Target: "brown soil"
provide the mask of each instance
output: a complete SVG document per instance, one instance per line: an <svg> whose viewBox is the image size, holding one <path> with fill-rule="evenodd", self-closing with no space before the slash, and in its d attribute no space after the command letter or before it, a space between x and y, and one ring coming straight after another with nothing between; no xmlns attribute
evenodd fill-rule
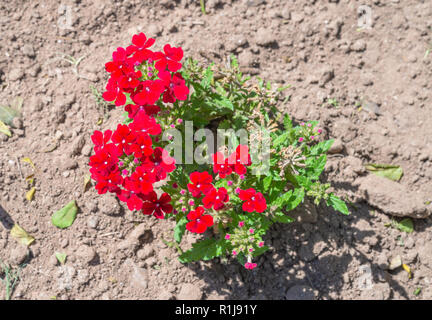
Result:
<svg viewBox="0 0 432 320"><path fill-rule="evenodd" d="M405 173L398 185L406 196L395 200L405 209L415 194L421 205L432 198L432 164L431 53L432 4L428 1L364 1L206 0L208 15L202 16L198 1L185 0L173 1L76 1L64 1L71 16L70 26L58 1L3 1L0 6L0 104L5 105L20 95L24 100L21 120L15 119L12 138L0 134L0 259L21 267L21 277L11 299L269 299L313 298L318 299L432 299L432 225L429 217L414 220L415 231L410 234L385 226L392 218L386 211L393 190L385 190L384 198L372 201L361 190L368 189L363 164L370 162L400 164ZM103 91L107 76L103 66L117 46L126 46L138 30L156 38L159 46L167 42L184 48L185 54L206 63L210 60L220 62L231 53L237 55L245 72L281 84L292 84L287 93L292 99L283 107L298 121L319 119L327 137L340 139L330 158L325 174L335 187L335 192L353 202L352 216L346 217L322 206L299 213L303 222L274 226L265 240L274 248L261 257L256 271L250 272L231 260L224 264L218 260L184 265L177 261L178 252L164 243L163 239L171 240L170 229L174 223L134 215L109 196L98 196L93 188L83 193L83 178L87 174L92 130L112 128L120 119L121 110L106 110L95 102L91 86ZM50 216L73 198L81 209L71 228L60 230L51 224ZM37 239L28 251L9 235L14 221ZM358 30L357 8L364 4L371 6L373 24L370 29ZM24 178L33 172L31 167L18 159L29 156L36 165L34 201L24 199L29 186ZM401 268L387 270L388 262L397 255L413 270L412 278ZM368 266L372 273L370 288L360 285ZM66 265L58 265L54 252L67 253ZM62 54L82 59L75 70ZM195 239L187 235L184 246ZM404 209L402 215L414 214ZM100 125L99 118L108 118Z"/></svg>

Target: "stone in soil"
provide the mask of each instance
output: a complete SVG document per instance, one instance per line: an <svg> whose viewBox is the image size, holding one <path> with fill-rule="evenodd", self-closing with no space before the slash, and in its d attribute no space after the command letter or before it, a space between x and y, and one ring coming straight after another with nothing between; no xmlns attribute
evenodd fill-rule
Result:
<svg viewBox="0 0 432 320"><path fill-rule="evenodd" d="M364 199L372 206L377 208L387 214L400 217L425 218L431 214L432 210L432 204L427 204L428 196L419 192L412 191L410 188L397 182L370 173L368 176L358 179L355 184L359 186L359 190L363 195Z"/></svg>
<svg viewBox="0 0 432 320"><path fill-rule="evenodd" d="M202 294L203 294L199 286L190 283L186 283L184 284L183 284L178 295L176 296L177 300L199 300L202 298Z"/></svg>

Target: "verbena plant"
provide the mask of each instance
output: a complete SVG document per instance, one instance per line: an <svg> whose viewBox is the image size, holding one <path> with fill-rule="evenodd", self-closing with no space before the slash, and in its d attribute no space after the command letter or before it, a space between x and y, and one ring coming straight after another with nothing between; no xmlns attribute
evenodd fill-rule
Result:
<svg viewBox="0 0 432 320"><path fill-rule="evenodd" d="M288 214L309 196L317 205L322 201L344 214L349 213L345 203L328 190L331 185L321 183L319 179L327 160L326 153L332 144L332 140L321 141L316 120L294 126L288 114L282 115L276 107L284 88L273 89L271 84L258 79L254 82L242 74L234 57L230 57L225 66L210 65L206 68L190 58L182 65L183 50L166 44L161 52L148 49L156 42L141 33L132 37L132 45L115 50L112 60L104 65L110 76L103 99L125 108L124 119L115 130L95 131L93 135L94 153L90 158L90 172L98 193L113 193L132 210L161 219L175 219L174 238L179 244L185 232L204 234L203 238L195 243L190 250L183 252L179 258L181 262L208 260L218 256L232 255L249 270L257 266L253 259L268 249L262 238L272 223L288 223L294 220ZM246 132L247 142L243 141L240 132Z"/></svg>

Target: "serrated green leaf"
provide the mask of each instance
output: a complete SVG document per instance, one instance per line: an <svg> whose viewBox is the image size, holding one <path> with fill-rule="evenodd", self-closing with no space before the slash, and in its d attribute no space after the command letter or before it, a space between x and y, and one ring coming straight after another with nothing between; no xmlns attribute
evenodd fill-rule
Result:
<svg viewBox="0 0 432 320"><path fill-rule="evenodd" d="M65 206L61 209L54 213L52 217L52 223L57 227L62 229L67 228L72 225L75 220L78 209L75 200L72 200Z"/></svg>
<svg viewBox="0 0 432 320"><path fill-rule="evenodd" d="M284 206L285 210L289 211L295 209L303 200L305 195L305 191L304 188L296 188L290 197L284 204Z"/></svg>
<svg viewBox="0 0 432 320"><path fill-rule="evenodd" d="M273 140L273 148L276 148L283 144L288 139L290 132L288 131L286 131Z"/></svg>
<svg viewBox="0 0 432 320"><path fill-rule="evenodd" d="M347 206L345 202L338 197L331 193L328 198L327 203L328 206L332 206L335 210L340 212L346 215L350 214L350 213Z"/></svg>
<svg viewBox="0 0 432 320"><path fill-rule="evenodd" d="M285 223L290 223L296 220L280 211L274 213L274 217L272 217L272 219L274 222Z"/></svg>
<svg viewBox="0 0 432 320"><path fill-rule="evenodd" d="M226 243L225 240L207 239L200 241L193 244L191 249L185 252L179 257L179 261L183 263L202 260L209 260L221 255L225 248Z"/></svg>
<svg viewBox="0 0 432 320"><path fill-rule="evenodd" d="M266 176L263 180L263 191L266 192L269 188L272 182L273 178L270 174L269 176Z"/></svg>
<svg viewBox="0 0 432 320"><path fill-rule="evenodd" d="M320 142L312 147L310 150L310 154L314 156L318 156L327 152L333 144L334 143L334 139L329 139L331 140L327 140Z"/></svg>
<svg viewBox="0 0 432 320"><path fill-rule="evenodd" d="M403 170L400 166L396 165L380 164L376 164L373 163L365 165L365 168L369 171L379 176L395 181L399 181L401 178L403 174Z"/></svg>
<svg viewBox="0 0 432 320"><path fill-rule="evenodd" d="M414 231L414 227L413 222L410 218L405 218L396 224L397 229L404 232L410 233Z"/></svg>
<svg viewBox="0 0 432 320"><path fill-rule="evenodd" d="M312 159L308 159L306 162L306 167L307 167L305 171L307 175L310 180L317 180L321 174L325 167L325 165L327 161L327 156L324 154L317 158Z"/></svg>
<svg viewBox="0 0 432 320"><path fill-rule="evenodd" d="M186 229L186 225L188 222L188 220L186 216L183 216L183 217L178 220L174 229L174 240L178 243L180 243L184 234Z"/></svg>
<svg viewBox="0 0 432 320"><path fill-rule="evenodd" d="M201 86L206 89L210 87L210 85L212 82L214 73L213 72L211 66L209 66L204 72L202 81L201 82Z"/></svg>
<svg viewBox="0 0 432 320"><path fill-rule="evenodd" d="M283 121L284 125L285 132L286 131L290 131L292 128L292 122L290 117L289 114L286 114L284 117Z"/></svg>

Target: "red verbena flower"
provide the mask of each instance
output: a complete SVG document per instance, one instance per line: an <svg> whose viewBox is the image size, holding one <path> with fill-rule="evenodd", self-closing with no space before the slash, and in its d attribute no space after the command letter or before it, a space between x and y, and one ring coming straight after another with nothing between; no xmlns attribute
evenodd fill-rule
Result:
<svg viewBox="0 0 432 320"><path fill-rule="evenodd" d="M126 102L126 97L124 93L118 85L117 80L110 78L106 87L106 91L102 94L102 96L105 100L110 102L114 101L115 105L118 106L124 105Z"/></svg>
<svg viewBox="0 0 432 320"><path fill-rule="evenodd" d="M158 75L163 82L165 86L165 90L163 96L163 103L173 103L177 100L182 100L182 101L186 100L189 93L189 88L185 85L185 81L180 73L175 73L172 77L169 71L161 71Z"/></svg>
<svg viewBox="0 0 432 320"><path fill-rule="evenodd" d="M134 121L129 124L129 128L134 131L137 131L144 134L159 135L161 132L161 127L160 125L156 123L156 121L153 117L149 117L146 113L142 112L140 112L135 116Z"/></svg>
<svg viewBox="0 0 432 320"><path fill-rule="evenodd" d="M91 137L92 141L94 144L95 145L94 150L95 152L99 150L105 146L111 138L112 132L111 130L106 130L103 134L101 131L95 130L93 135Z"/></svg>
<svg viewBox="0 0 432 320"><path fill-rule="evenodd" d="M136 135L131 131L127 125L119 124L118 124L117 128L113 134L112 137L112 141L117 144L120 149L127 155L130 155L132 152L130 144L136 139Z"/></svg>
<svg viewBox="0 0 432 320"><path fill-rule="evenodd" d="M236 149L236 151L229 156L228 159L228 163L231 164L233 171L240 175L246 173L247 171L246 166L250 166L252 162L251 163L251 158L249 154L249 151L248 146L244 145L239 145Z"/></svg>
<svg viewBox="0 0 432 320"><path fill-rule="evenodd" d="M137 88L135 93L133 93L131 97L134 102L138 105L154 105L161 95L165 88L163 81L159 80L146 80L142 82Z"/></svg>
<svg viewBox="0 0 432 320"><path fill-rule="evenodd" d="M203 204L206 209L212 208L212 206L215 210L219 210L223 208L225 203L229 201L229 196L226 189L224 187L220 187L218 190L214 188L208 192L202 200Z"/></svg>
<svg viewBox="0 0 432 320"><path fill-rule="evenodd" d="M141 112L145 112L148 116L153 117L158 113L160 112L160 107L156 105L144 105L140 106L132 104L129 104L125 106L125 111L129 112L128 113L128 117L133 120L137 114Z"/></svg>
<svg viewBox="0 0 432 320"><path fill-rule="evenodd" d="M148 156L152 154L153 153L152 144L152 140L148 134L141 134L136 137L134 144L130 145L130 150L134 155L135 158L141 158L144 156Z"/></svg>
<svg viewBox="0 0 432 320"><path fill-rule="evenodd" d="M158 147L154 149L154 153L143 162L143 167L145 167L147 171L155 173L156 181L162 180L166 179L168 173L174 171L176 167L175 164L175 159L169 156L168 152L162 148Z"/></svg>
<svg viewBox="0 0 432 320"><path fill-rule="evenodd" d="M244 266L246 269L251 270L252 270L257 267L257 264L256 263L246 262Z"/></svg>
<svg viewBox="0 0 432 320"><path fill-rule="evenodd" d="M182 65L179 61L183 58L183 52L182 48L171 47L168 43L164 47L164 53L159 52L155 54L155 60L158 60L155 65L155 68L160 71L163 71L167 69L172 72L175 72L181 69Z"/></svg>
<svg viewBox="0 0 432 320"><path fill-rule="evenodd" d="M146 198L147 201L143 202L142 210L143 214L148 215L153 214L156 218L163 219L165 214L171 213L174 207L170 204L171 198L167 193L163 193L159 199L158 198L156 192L152 191Z"/></svg>
<svg viewBox="0 0 432 320"><path fill-rule="evenodd" d="M256 212L261 213L266 210L267 206L266 201L264 197L261 192L256 192L254 188L250 188L245 190L240 190L239 197L241 200L245 201L242 206L243 210L247 212L251 212L256 211Z"/></svg>
<svg viewBox="0 0 432 320"><path fill-rule="evenodd" d="M208 227L210 227L214 224L212 215L204 214L205 211L203 207L199 206L194 210L190 211L188 215L187 214L187 219L190 220L186 225L186 229L194 233L204 233Z"/></svg>
<svg viewBox="0 0 432 320"><path fill-rule="evenodd" d="M232 168L228 162L228 157L226 160L221 152L218 152L213 155L213 169L214 173L218 173L220 177L220 178L224 178L232 173Z"/></svg>
<svg viewBox="0 0 432 320"><path fill-rule="evenodd" d="M143 166L138 166L135 170L130 176L125 179L124 184L125 188L130 191L137 193L147 194L153 191L153 184L156 180L155 174L147 171Z"/></svg>
<svg viewBox="0 0 432 320"><path fill-rule="evenodd" d="M98 175L96 179L97 183L95 187L98 192L98 194L103 194L107 192L107 191L112 192L118 192L123 181L123 179L118 171L113 171L115 172L111 172L107 175Z"/></svg>
<svg viewBox="0 0 432 320"><path fill-rule="evenodd" d="M195 171L197 172L192 172L190 175L190 179L192 183L189 183L187 186L189 191L192 193L193 197L201 197L202 192L204 195L212 189L214 188L212 184L213 178L209 173L205 171L203 172L199 172Z"/></svg>

